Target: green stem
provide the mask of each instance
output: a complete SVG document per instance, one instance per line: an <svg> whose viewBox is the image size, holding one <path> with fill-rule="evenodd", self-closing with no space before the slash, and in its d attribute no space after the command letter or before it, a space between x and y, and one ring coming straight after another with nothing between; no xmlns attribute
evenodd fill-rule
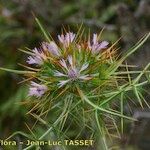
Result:
<svg viewBox="0 0 150 150"><path fill-rule="evenodd" d="M79 93L80 97L86 101L84 102L86 102L97 110L97 109L105 113L109 114L123 118L134 121L136 121L136 119L123 115L119 114L121 113L115 113L117 112L110 111L101 107L100 107L97 105L91 102L83 93L79 88L77 88Z"/></svg>
<svg viewBox="0 0 150 150"><path fill-rule="evenodd" d="M98 117L98 113L96 109L95 114L95 116L98 128L102 137L102 139L103 145L105 150L108 150L108 147L106 141L105 135L103 135L102 128L100 125Z"/></svg>

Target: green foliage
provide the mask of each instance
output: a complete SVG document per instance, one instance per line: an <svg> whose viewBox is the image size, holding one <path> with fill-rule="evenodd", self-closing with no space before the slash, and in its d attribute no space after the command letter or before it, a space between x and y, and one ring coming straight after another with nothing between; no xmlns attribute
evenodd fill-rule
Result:
<svg viewBox="0 0 150 150"><path fill-rule="evenodd" d="M115 56L116 50L114 47L115 43L104 51L96 55L91 52L88 48L83 46L80 50L77 50L76 46L82 43L85 45L84 41L82 41L79 33L81 29L79 28L75 42L70 43L69 47L64 47L67 45L59 45L59 49L61 49L61 55L56 57L49 52L47 53L44 48L42 55L39 57L44 58L44 61L38 68L33 68L25 67L35 71L36 72L14 70L1 68L3 70L8 71L12 71L15 73L21 73L29 74L29 81L30 79L30 73L32 78L38 79L40 83L48 86L48 92L44 95L38 101L34 99L28 100L28 102L31 107L28 113L37 120L33 126L38 126L38 122L49 128L39 137L33 130L33 128L27 127L32 134L31 138L36 140L57 139L78 139L76 138L96 139L101 140L103 144L103 149L107 150L109 146L107 141L107 137L121 137L119 130L123 133L124 129L124 120L128 119L135 122L135 118L132 118L125 115L124 110L124 106L132 97L127 98L128 92L133 91L142 108L144 103L149 107L149 106L145 99L141 90L145 85L149 84L149 80L142 81L141 77L149 75L149 64L141 71L128 71L131 66L123 64L124 61L141 46L142 46L149 36L150 32L146 35L120 58ZM64 71L63 66L59 67L59 62L71 55L72 57L72 62L69 61L70 65L74 63L82 66L85 62L89 64L89 67L85 74L93 74L94 76L85 83L75 79L74 83L64 85L60 88L57 84L60 77L55 76L53 72L59 69ZM39 25L42 32L51 45L50 39L38 19L35 19ZM130 76L134 74L138 74L132 80ZM111 129L116 130L112 132L108 127L108 124L111 125ZM22 51L30 55L30 51L22 50ZM43 117L51 115L51 118L43 119ZM34 146L32 145L24 149L25 150L29 149ZM117 103L119 103L119 107L113 108ZM120 122L120 125L116 122L119 118ZM38 54L31 53L32 57L33 56ZM76 132L71 131L75 128ZM65 149L69 148L67 145ZM95 144L96 148L97 144Z"/></svg>
<svg viewBox="0 0 150 150"><path fill-rule="evenodd" d="M0 67L20 70L21 68L16 64L19 62L24 63L25 57L22 53L18 52L18 48L23 48L27 46L31 48L38 45L43 38L39 31L40 29L37 24L35 24L34 18L31 12L41 20L46 28L48 33L52 33L53 37L56 37L57 33L60 32L60 27L63 25L69 25L71 29L75 29L75 24L83 22L85 27L85 31L89 30L86 27L90 27L92 32L96 32L105 27L105 31L102 38L107 40L114 41L123 36L120 42L120 46L124 49L128 49L138 39L148 31L149 22L148 21L149 17L146 11L148 5L144 5L144 9L140 9L142 1L138 1L126 0L122 1L98 0L91 1L91 0L68 1L64 0L60 1L51 0L39 1L35 0L31 1L13 1L0 0ZM19 76L13 73L9 74L3 71L0 71L0 80L1 84L0 89L1 96L0 105L1 103L0 112L1 117L0 122L0 137L6 137L19 129L19 126L26 130L26 127L22 126L24 118L27 123L25 115L26 108L18 103L19 101L24 99L24 91L27 91L21 86L17 86L17 82L21 81ZM128 104L126 102L128 98L134 100L138 103L137 106L139 109L139 103L144 108L146 104L149 107L147 100L147 84L149 81L149 71L137 71L133 70L133 67L120 67L115 73L112 66L110 74L113 73L113 75L123 76L130 84L120 88L120 92L111 90L107 93L94 95L89 94L86 98L91 101L100 96L104 99L105 97L109 101L114 102L114 99L120 101L116 103L118 106L117 108L120 115L125 115L124 111ZM36 127L32 130L37 134L36 140L44 133L47 128L52 125L55 119L54 115L50 115L47 119L41 120L42 116L39 119L34 113L34 117L30 119L29 123L31 129L33 120L39 120ZM130 57L130 58L137 58L131 62L143 67L149 60L149 48L147 53L146 51L148 43L147 41L140 51ZM128 135L129 129L127 132L127 122L122 116L118 122L120 122L119 130L124 130ZM106 65L100 67L101 78L103 79L107 73L105 71ZM57 118L62 109L63 104L59 104L55 109L50 112L53 114L57 109L61 109L57 113ZM92 117L96 119L97 124L101 119L95 112ZM74 117L77 123L84 118L77 119L80 114L80 112ZM52 122L47 124L44 127L40 125L52 119ZM107 129L103 128L103 131L99 130L103 136ZM131 105L133 103L128 100L132 110L135 106ZM15 121L15 122L12 129L9 123ZM74 135L76 131L72 130L69 134ZM92 126L97 126L94 128L100 128L99 126L93 125L92 120L91 122ZM132 83L133 76L137 80ZM61 133L60 129L56 129L57 133ZM64 122L58 126L63 127ZM105 140L101 142L105 145ZM96 79L93 83L97 84ZM24 136L32 139L33 137ZM83 123L83 128L85 127L85 123ZM142 76L137 77L141 73ZM146 82L142 82L145 78ZM62 118L66 118L65 114ZM82 109L83 115L85 112ZM21 117L23 120L19 121ZM23 72L17 72L18 73L25 73ZM76 104L81 107L82 105ZM91 130L91 133L95 131ZM11 119L8 116L10 115Z"/></svg>

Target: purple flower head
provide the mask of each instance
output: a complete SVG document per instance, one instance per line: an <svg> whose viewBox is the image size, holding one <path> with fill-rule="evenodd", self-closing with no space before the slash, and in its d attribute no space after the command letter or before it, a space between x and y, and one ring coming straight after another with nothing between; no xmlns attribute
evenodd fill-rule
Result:
<svg viewBox="0 0 150 150"><path fill-rule="evenodd" d="M88 44L88 46L90 50L91 50L93 54L98 54L96 53L100 52L101 48L102 49L108 48L107 47L109 43L106 41L98 42L98 39L97 34L93 34L92 45L89 41Z"/></svg>
<svg viewBox="0 0 150 150"><path fill-rule="evenodd" d="M61 62L59 62L61 65L65 70L65 72L63 73L58 71L54 71L54 76L66 78L66 80L62 79L64 80L59 81L58 86L61 87L68 83L69 82L71 82L79 79L82 80L87 80L91 78L89 75L84 75L83 72L84 71L88 68L89 64L87 63L84 64L80 67L79 68L74 64L72 56L69 55L66 61L63 59L59 61Z"/></svg>
<svg viewBox="0 0 150 150"><path fill-rule="evenodd" d="M29 56L26 62L29 64L36 64L40 65L43 64L43 60L45 59L45 56L43 52L39 49L35 48L34 50L33 48L33 56Z"/></svg>
<svg viewBox="0 0 150 150"><path fill-rule="evenodd" d="M68 71L68 78L70 78L72 80L76 80L79 76L79 70L78 72L77 68L70 68Z"/></svg>
<svg viewBox="0 0 150 150"><path fill-rule="evenodd" d="M56 56L60 56L59 50L55 42L51 41L50 43L44 42L42 43L42 47L45 51L48 50L52 55Z"/></svg>
<svg viewBox="0 0 150 150"><path fill-rule="evenodd" d="M27 95L32 96L41 97L47 90L48 89L47 86L38 84L32 81L31 84L31 85L29 89L29 94Z"/></svg>
<svg viewBox="0 0 150 150"><path fill-rule="evenodd" d="M63 47L69 47L70 43L72 43L75 37L75 34L71 32L67 32L69 33L66 33L66 35L60 34L62 35L58 35L58 38L60 42L65 46Z"/></svg>
<svg viewBox="0 0 150 150"><path fill-rule="evenodd" d="M36 64L41 65L43 63L43 59L42 61L41 57L39 57L29 56L27 61L25 61L29 64Z"/></svg>

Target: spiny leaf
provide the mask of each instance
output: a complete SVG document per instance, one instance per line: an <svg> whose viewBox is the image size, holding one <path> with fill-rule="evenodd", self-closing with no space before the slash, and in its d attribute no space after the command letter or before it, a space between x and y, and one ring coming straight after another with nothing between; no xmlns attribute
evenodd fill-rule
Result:
<svg viewBox="0 0 150 150"><path fill-rule="evenodd" d="M136 121L136 119L122 115L119 113L113 112L115 111L110 111L101 107L100 107L97 105L91 102L86 96L86 95L83 94L82 89L81 91L78 87L77 89L79 94L82 100L83 99L84 100L90 105L96 109L97 109L103 112L103 113L107 113L115 116L122 117L126 119L133 120L131 121Z"/></svg>
<svg viewBox="0 0 150 150"><path fill-rule="evenodd" d="M35 19L41 30L43 34L49 43L51 41L48 35L40 22L38 18L35 18Z"/></svg>
<svg viewBox="0 0 150 150"><path fill-rule="evenodd" d="M115 65L111 66L110 67L108 70L108 74L107 75L109 76L115 72L118 68L124 61L124 60L128 59L126 58L128 57L133 53L144 44L149 37L150 35L150 33L148 33L148 34L144 36L141 40L138 40L140 41L136 44L125 53L120 60L113 64Z"/></svg>
<svg viewBox="0 0 150 150"><path fill-rule="evenodd" d="M23 71L10 69L5 68L1 67L0 66L0 70L1 70L14 73L19 74L35 74L35 72L31 71Z"/></svg>

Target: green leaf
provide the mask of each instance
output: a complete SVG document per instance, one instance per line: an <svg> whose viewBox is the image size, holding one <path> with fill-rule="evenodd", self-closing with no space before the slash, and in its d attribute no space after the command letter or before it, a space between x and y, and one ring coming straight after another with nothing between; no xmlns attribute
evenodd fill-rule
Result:
<svg viewBox="0 0 150 150"><path fill-rule="evenodd" d="M30 71L23 71L10 69L0 67L0 71L1 70L14 73L19 74L34 74L36 72Z"/></svg>
<svg viewBox="0 0 150 150"><path fill-rule="evenodd" d="M147 35L143 36L144 37L140 39L139 42L138 42L124 54L122 58L111 66L110 67L107 72L107 75L108 77L114 73L115 73L115 72L122 63L132 54L144 44L149 37L150 35L150 31Z"/></svg>
<svg viewBox="0 0 150 150"><path fill-rule="evenodd" d="M41 30L43 34L49 43L51 41L48 35L40 22L38 18L35 18L35 19Z"/></svg>
<svg viewBox="0 0 150 150"><path fill-rule="evenodd" d="M93 107L94 107L94 109L102 111L104 113L110 114L116 116L130 120L135 121L136 121L136 119L123 115L122 115L119 113L105 109L101 107L100 107L97 105L91 102L82 91L83 90L81 90L77 87L78 92L81 98L82 99L86 101L84 102L86 102Z"/></svg>

